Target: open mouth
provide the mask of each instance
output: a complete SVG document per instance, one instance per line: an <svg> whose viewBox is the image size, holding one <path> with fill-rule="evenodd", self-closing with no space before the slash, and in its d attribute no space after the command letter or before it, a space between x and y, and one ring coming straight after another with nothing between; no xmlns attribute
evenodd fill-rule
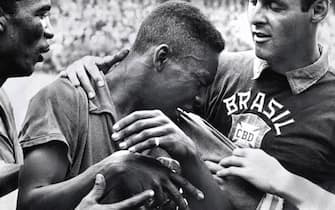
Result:
<svg viewBox="0 0 335 210"><path fill-rule="evenodd" d="M37 56L37 61L35 62L41 62L45 59L44 58L42 54L47 53L50 49L48 45L47 47L41 48L39 51L38 58Z"/></svg>
<svg viewBox="0 0 335 210"><path fill-rule="evenodd" d="M44 59L44 57L40 54L37 59L37 62L42 62Z"/></svg>

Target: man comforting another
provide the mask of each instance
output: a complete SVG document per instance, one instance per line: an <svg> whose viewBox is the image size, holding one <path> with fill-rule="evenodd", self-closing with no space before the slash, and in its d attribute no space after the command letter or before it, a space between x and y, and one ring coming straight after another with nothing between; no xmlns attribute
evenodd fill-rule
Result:
<svg viewBox="0 0 335 210"><path fill-rule="evenodd" d="M88 192L92 188L96 174L102 174L106 178L107 189L112 190L123 187L130 190L122 196L130 196L134 193L153 188L155 192L155 204L160 205L166 201L166 197L170 197L182 208L187 209L185 201L181 198L174 184L181 185L189 191L196 191L191 186L183 184L185 180L175 174L144 161L135 154L127 153L115 153L120 147L111 139L113 123L134 111L146 109L160 109L170 117L174 119L176 107L183 105L192 104L201 91L213 81L217 67L219 54L224 47L224 43L220 34L199 10L188 4L180 2L171 2L162 5L156 9L145 19L140 28L135 42L129 55L117 66L105 76L107 86L95 88L97 95L93 100L88 100L83 90L73 87L66 79L59 79L39 92L31 101L20 137L25 159L25 164L20 175L18 209L73 209ZM166 130L175 132L177 136L187 139L186 135L169 123ZM127 174L129 183L122 186L116 181L119 174ZM138 173L128 173L135 164ZM199 176L208 176L209 171L199 172ZM187 156L192 148L188 148L184 155ZM207 188L213 191L215 196L217 188ZM141 183L143 176L149 181ZM209 185L215 186L215 182L209 181ZM203 197L198 191L199 197ZM146 124L150 126L150 121Z"/></svg>

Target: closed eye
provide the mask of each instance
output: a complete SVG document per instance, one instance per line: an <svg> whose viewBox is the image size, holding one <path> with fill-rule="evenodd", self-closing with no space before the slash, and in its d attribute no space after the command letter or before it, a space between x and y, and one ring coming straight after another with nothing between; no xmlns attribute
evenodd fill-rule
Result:
<svg viewBox="0 0 335 210"><path fill-rule="evenodd" d="M193 73L196 78L199 82L202 87L208 87L213 81L213 79L211 79L210 73L206 71L198 71Z"/></svg>

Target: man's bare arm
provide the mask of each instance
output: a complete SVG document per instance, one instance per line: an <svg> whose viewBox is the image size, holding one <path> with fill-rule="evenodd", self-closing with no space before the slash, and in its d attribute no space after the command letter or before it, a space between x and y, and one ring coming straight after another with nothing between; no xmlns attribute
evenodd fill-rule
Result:
<svg viewBox="0 0 335 210"><path fill-rule="evenodd" d="M94 165L81 174L68 180L64 181L69 164L66 153L66 147L60 143L50 143L39 146L26 153L25 163L20 174L19 188L18 209L42 209L59 209L66 210L75 208L83 197L89 192L93 185L97 173L103 173L101 164Z"/></svg>
<svg viewBox="0 0 335 210"><path fill-rule="evenodd" d="M67 159L66 148L63 144L53 141L53 142L34 147L31 151L26 151L25 163L20 173L18 209L42 209L47 210L60 209L64 210L73 209L78 205L81 200L90 190L94 184L96 174L101 174L105 177L107 182L111 182L115 179L129 170L128 165L131 169L132 164L141 164L141 161L136 159L135 154L125 151L116 152L90 167L85 171L77 176L70 179L66 180L67 170L70 164ZM136 172L141 174L135 176L143 177L143 186L147 189L154 189L158 184L162 188L157 190L157 195L162 194L162 190L166 191L178 205L180 209L187 209L177 188L181 187L187 192L196 197L199 191L188 182L177 175L167 171L162 171L144 164L142 170ZM152 170L149 177L148 175L148 169Z"/></svg>

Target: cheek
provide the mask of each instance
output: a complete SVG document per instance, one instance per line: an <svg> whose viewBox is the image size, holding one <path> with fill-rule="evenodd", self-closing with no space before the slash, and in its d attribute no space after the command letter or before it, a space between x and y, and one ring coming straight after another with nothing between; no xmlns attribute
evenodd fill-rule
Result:
<svg viewBox="0 0 335 210"><path fill-rule="evenodd" d="M22 34L22 40L24 40L25 44L28 45L33 45L37 43L43 36L43 27L39 19L40 18L27 18L23 21L19 22L18 26L20 30L20 34Z"/></svg>
<svg viewBox="0 0 335 210"><path fill-rule="evenodd" d="M304 27L305 23L303 23L300 16L296 15L288 15L288 17L283 17L277 20L275 25L273 26L273 30L276 30L277 36L280 36L277 38L280 38L287 41L292 40L292 38L298 36L296 35L302 34L306 31L303 30L303 25ZM290 39L287 38L290 37Z"/></svg>

